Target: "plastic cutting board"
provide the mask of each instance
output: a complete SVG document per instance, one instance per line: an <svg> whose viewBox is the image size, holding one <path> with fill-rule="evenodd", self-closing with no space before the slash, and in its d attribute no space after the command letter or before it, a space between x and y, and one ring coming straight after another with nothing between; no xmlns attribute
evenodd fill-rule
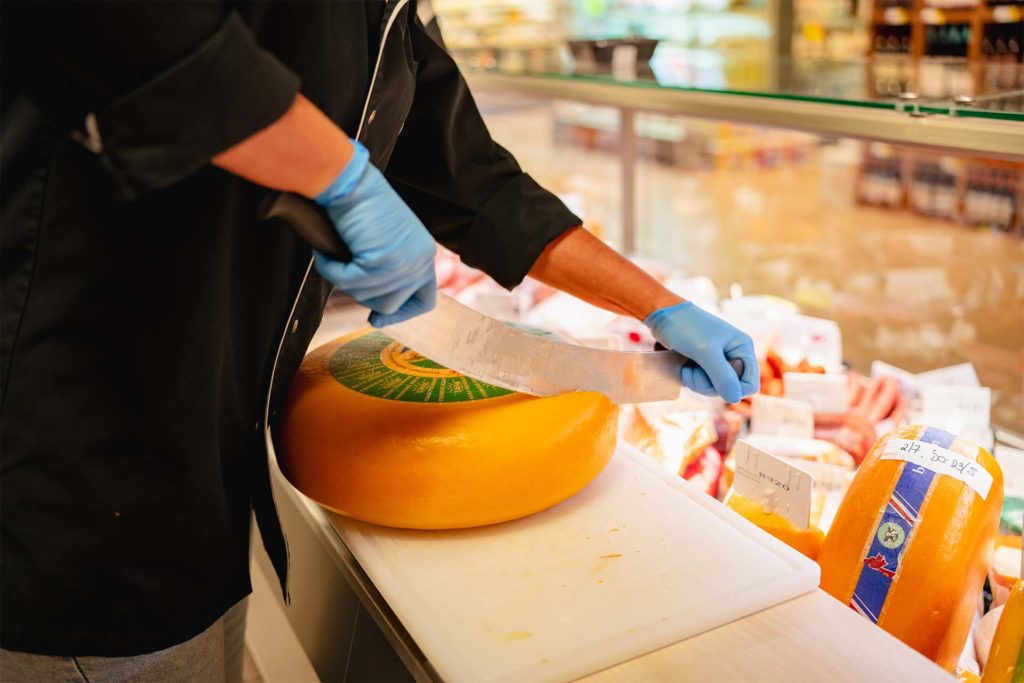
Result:
<svg viewBox="0 0 1024 683"><path fill-rule="evenodd" d="M443 532L387 529L331 514L331 520L348 547L439 674L447 681L561 681L574 679L649 652L814 590L819 582L818 566L631 448L621 443L611 463L585 490L560 505L522 520L482 528Z"/></svg>

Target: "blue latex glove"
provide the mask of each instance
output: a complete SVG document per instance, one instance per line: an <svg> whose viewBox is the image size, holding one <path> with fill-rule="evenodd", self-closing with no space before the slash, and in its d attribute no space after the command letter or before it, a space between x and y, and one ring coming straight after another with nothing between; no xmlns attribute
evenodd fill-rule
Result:
<svg viewBox="0 0 1024 683"><path fill-rule="evenodd" d="M756 393L760 387L760 371L752 340L747 334L689 302L656 310L643 321L661 344L693 360L697 364L684 366L681 375L683 385L700 394L707 396L720 396L729 403L737 403L744 397ZM729 362L730 358L743 360L744 370L741 377L737 377L736 372Z"/></svg>
<svg viewBox="0 0 1024 683"><path fill-rule="evenodd" d="M369 321L374 327L400 322L432 310L436 302L436 278L434 268L435 242L421 222L371 163L366 147L354 140L355 154L336 179L314 200L325 208L338 233L354 257L349 263L331 260L320 252L314 252L315 265L320 274L359 303L371 309Z"/></svg>

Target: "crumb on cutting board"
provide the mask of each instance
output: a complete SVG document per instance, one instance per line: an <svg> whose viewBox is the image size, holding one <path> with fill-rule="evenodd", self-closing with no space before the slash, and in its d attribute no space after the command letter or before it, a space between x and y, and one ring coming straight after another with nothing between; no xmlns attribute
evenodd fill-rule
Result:
<svg viewBox="0 0 1024 683"><path fill-rule="evenodd" d="M517 631L507 632L502 634L502 638L507 641L512 641L521 640L532 637L533 633L531 631L523 630L521 631Z"/></svg>

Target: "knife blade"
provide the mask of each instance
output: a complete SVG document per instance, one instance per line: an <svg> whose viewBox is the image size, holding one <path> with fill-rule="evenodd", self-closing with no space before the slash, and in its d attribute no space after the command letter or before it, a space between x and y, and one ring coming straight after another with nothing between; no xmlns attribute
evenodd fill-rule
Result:
<svg viewBox="0 0 1024 683"><path fill-rule="evenodd" d="M419 354L462 374L506 389L537 396L548 396L574 391L594 391L604 394L617 404L671 400L679 396L681 367L692 361L673 351L632 352L589 348L525 330L476 312L439 291L435 310L406 321L383 327L381 331ZM263 219L282 218L309 244L331 258L348 262L352 256L323 211L298 195L281 192L264 199L260 212ZM742 361L731 361L739 376L743 371Z"/></svg>

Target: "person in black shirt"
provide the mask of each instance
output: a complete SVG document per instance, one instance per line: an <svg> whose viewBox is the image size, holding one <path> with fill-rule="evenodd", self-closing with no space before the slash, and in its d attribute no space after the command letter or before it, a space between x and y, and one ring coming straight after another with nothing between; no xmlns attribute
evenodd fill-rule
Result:
<svg viewBox="0 0 1024 683"><path fill-rule="evenodd" d="M249 593L249 523L252 512L284 588L288 558L270 490L267 457L274 417L335 284L371 309L371 321L380 324L429 311L435 294L432 257L436 240L510 289L528 274L603 307L647 321L659 341L699 362L680 378L688 387L734 401L758 389L757 364L749 337L673 294L585 231L559 200L523 173L510 154L491 139L460 73L440 44L426 33L409 1L255 2L5 2L2 6L2 229L0 513L0 674L6 678L189 678L236 676L238 667L223 662L224 616ZM355 257L347 266L318 255L279 223L259 220L259 202L275 190L296 192L322 203ZM746 363L742 378L728 368L731 357Z"/></svg>

